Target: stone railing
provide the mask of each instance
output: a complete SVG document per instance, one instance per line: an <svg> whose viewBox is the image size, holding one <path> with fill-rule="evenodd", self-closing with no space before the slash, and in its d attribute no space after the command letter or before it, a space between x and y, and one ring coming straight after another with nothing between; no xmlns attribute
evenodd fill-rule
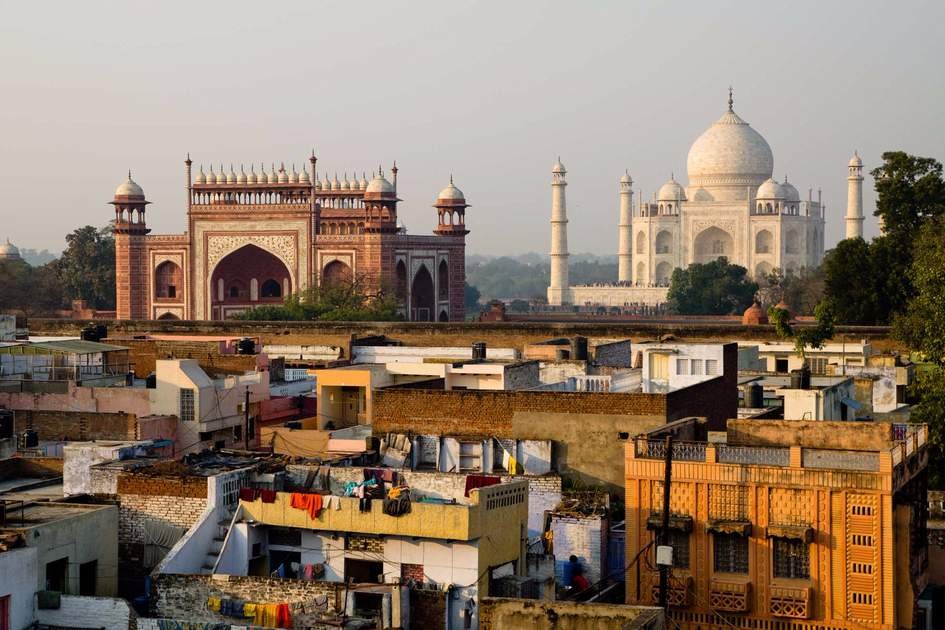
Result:
<svg viewBox="0 0 945 630"><path fill-rule="evenodd" d="M807 619L810 615L810 605L811 591L810 587L798 587L772 586L770 591L769 604L769 612L772 616L799 619Z"/></svg>

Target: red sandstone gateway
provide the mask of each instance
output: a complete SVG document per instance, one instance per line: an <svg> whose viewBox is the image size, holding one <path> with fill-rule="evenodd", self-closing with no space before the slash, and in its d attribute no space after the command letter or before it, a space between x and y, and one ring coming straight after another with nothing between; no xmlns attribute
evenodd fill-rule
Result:
<svg viewBox="0 0 945 630"><path fill-rule="evenodd" d="M392 286L402 305L403 316L410 321L462 321L464 317L466 202L463 194L452 182L440 192L434 205L439 219L433 235L409 235L397 216L397 167L394 163L391 183L379 168L374 177L319 179L314 152L307 169L251 167L200 169L194 179L189 154L186 164L187 230L184 234L155 235L146 227L144 190L130 177L118 187L111 203L115 209L117 319L169 319L218 320L260 304L281 303L285 296L312 287L358 279L369 293Z"/></svg>

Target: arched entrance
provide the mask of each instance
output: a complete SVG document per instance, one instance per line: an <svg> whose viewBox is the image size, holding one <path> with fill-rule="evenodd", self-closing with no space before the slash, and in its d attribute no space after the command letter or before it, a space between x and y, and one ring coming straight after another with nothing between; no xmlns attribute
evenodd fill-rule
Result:
<svg viewBox="0 0 945 630"><path fill-rule="evenodd" d="M449 272L447 262L444 260L440 262L438 269L438 295L440 300L448 300L449 296Z"/></svg>
<svg viewBox="0 0 945 630"><path fill-rule="evenodd" d="M660 262L656 268L656 276L655 281L658 286L669 286L671 277L673 272L673 266L667 262Z"/></svg>
<svg viewBox="0 0 945 630"><path fill-rule="evenodd" d="M233 314L261 304L281 304L285 295L292 290L289 270L281 260L269 252L255 245L248 244L227 255L217 265L212 274L209 290L211 297L211 315L213 319L223 319Z"/></svg>
<svg viewBox="0 0 945 630"><path fill-rule="evenodd" d="M771 274L773 270L772 265L767 262L761 262L756 265L754 277L756 281L765 278Z"/></svg>
<svg viewBox="0 0 945 630"><path fill-rule="evenodd" d="M183 273L180 266L174 262L170 261L165 261L156 268L154 276L154 281L155 299L172 301L182 299L183 295Z"/></svg>
<svg viewBox="0 0 945 630"><path fill-rule="evenodd" d="M421 265L413 280L411 288L411 321L433 321L434 315L435 299L433 278L425 265Z"/></svg>
<svg viewBox="0 0 945 630"><path fill-rule="evenodd" d="M170 312L166 312L158 317L158 320L165 321L171 321L181 319L173 313Z"/></svg>
<svg viewBox="0 0 945 630"><path fill-rule="evenodd" d="M343 285L352 283L353 278L353 274L350 266L338 259L327 264L322 271L322 287L326 288L330 287Z"/></svg>
<svg viewBox="0 0 945 630"><path fill-rule="evenodd" d="M698 263L707 263L722 257L726 257L732 260L734 253L734 242L731 235L718 227L713 226L706 229L699 233L694 242L694 251L693 262Z"/></svg>

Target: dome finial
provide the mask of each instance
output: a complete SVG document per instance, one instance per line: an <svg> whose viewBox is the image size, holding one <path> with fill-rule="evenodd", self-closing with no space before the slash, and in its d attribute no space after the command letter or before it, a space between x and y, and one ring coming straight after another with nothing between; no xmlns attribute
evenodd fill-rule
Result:
<svg viewBox="0 0 945 630"><path fill-rule="evenodd" d="M451 172L450 177L450 185L453 185L453 175Z"/></svg>
<svg viewBox="0 0 945 630"><path fill-rule="evenodd" d="M131 169L129 169L128 172L128 180L131 181L132 179Z"/></svg>
<svg viewBox="0 0 945 630"><path fill-rule="evenodd" d="M728 110L729 112L733 112L733 89L731 85L730 85L728 90L729 94L728 101Z"/></svg>

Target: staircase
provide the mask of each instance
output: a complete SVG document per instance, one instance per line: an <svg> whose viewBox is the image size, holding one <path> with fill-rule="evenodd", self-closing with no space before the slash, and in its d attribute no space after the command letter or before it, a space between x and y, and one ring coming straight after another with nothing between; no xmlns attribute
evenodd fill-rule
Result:
<svg viewBox="0 0 945 630"><path fill-rule="evenodd" d="M200 574L205 575L209 575L213 574L219 555L222 550L232 522L234 511L230 510L227 514L226 518L219 520L216 525L217 529L216 534L211 542L204 559L203 565L200 570Z"/></svg>

